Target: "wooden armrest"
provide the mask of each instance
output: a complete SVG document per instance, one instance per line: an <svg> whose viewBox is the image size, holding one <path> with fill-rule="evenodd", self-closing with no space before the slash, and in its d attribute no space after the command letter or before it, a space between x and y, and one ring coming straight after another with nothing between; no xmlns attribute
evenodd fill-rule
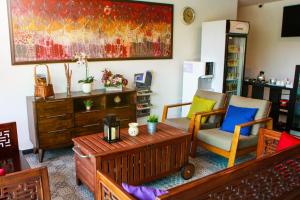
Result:
<svg viewBox="0 0 300 200"><path fill-rule="evenodd" d="M175 104L165 105L165 107L171 108L176 107L180 107L188 105L191 105L193 103L191 102L187 102L185 103L181 103Z"/></svg>
<svg viewBox="0 0 300 200"><path fill-rule="evenodd" d="M241 124L235 126L240 126L238 127L242 128L250 126L257 124L271 122L273 121L273 119L269 117L270 118L265 118L256 120L242 124ZM269 129L273 128L271 127L272 128L267 128Z"/></svg>
<svg viewBox="0 0 300 200"><path fill-rule="evenodd" d="M188 105L191 105L192 103L193 102L188 102L186 103L181 103L175 104L165 105L163 110L162 121L163 122L165 122L166 119L168 114L168 110L169 108L180 107Z"/></svg>
<svg viewBox="0 0 300 200"><path fill-rule="evenodd" d="M210 116L215 115L222 115L226 114L226 109L216 109L218 110L214 110L207 112L197 112L192 114L196 116L195 117L199 116L199 118Z"/></svg>
<svg viewBox="0 0 300 200"><path fill-rule="evenodd" d="M265 123L267 128L270 129L272 129L273 123L273 119L271 118L262 118L264 119L260 119L249 122L242 124L236 125L234 131L232 139L231 150L230 148L231 156L229 159L228 166L233 166L235 158L238 145L239 138L240 136L241 128L248 127L246 126L251 126L256 124Z"/></svg>
<svg viewBox="0 0 300 200"><path fill-rule="evenodd" d="M107 190L108 188L110 193L111 193L120 200L137 200L134 198L128 193L119 185L112 179L106 175L98 171L97 174L97 181L99 185L97 186L97 190L102 190L102 185L106 187ZM102 192L100 191L96 191L97 195L97 200L100 200L101 198Z"/></svg>

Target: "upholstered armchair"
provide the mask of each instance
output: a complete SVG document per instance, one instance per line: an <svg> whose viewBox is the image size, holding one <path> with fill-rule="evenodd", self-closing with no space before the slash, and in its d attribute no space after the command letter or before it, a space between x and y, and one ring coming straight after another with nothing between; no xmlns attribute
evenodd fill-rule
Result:
<svg viewBox="0 0 300 200"><path fill-rule="evenodd" d="M195 120L195 116L200 113L193 113L191 119L187 118L188 117L172 118L167 118L168 112L170 108L176 108L184 106L192 105L192 101L187 103L176 104L170 105L166 105L165 104L162 118L162 122L166 124L188 132L193 132ZM198 91L194 94L199 97L216 101L216 103L213 108L213 110L224 109L226 102L226 95L222 93L212 92L213 91L196 90ZM206 123L202 124L202 129L216 127L216 126L220 121L220 117L216 116L212 116L208 118Z"/></svg>
<svg viewBox="0 0 300 200"><path fill-rule="evenodd" d="M267 118L270 112L271 106L271 102L265 100L261 100L248 98L237 96L232 96L228 104L239 107L252 108L256 108L258 109L255 116L254 121L242 124L236 125L234 129L234 133L227 132L219 129L220 128L204 129L202 128L201 119L203 117L219 116L223 116L226 114L227 110L224 109L200 114L196 115L195 118L194 139L192 145L191 152L191 156L195 158L196 150L198 145L206 149L224 157L228 158L228 167L233 166L235 161L236 156L243 155L251 152L256 150L258 139L258 132L260 127L265 127L268 129L272 129L273 123L272 118ZM242 128L252 126L251 132L249 136L245 136L240 134Z"/></svg>

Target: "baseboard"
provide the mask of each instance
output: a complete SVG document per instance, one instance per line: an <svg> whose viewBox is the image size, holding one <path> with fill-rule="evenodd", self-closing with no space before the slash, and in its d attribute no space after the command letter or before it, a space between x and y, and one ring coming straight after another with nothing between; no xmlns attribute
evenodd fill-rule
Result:
<svg viewBox="0 0 300 200"><path fill-rule="evenodd" d="M27 150L22 150L22 152L25 156L25 154L29 154L33 153L33 149L25 149Z"/></svg>

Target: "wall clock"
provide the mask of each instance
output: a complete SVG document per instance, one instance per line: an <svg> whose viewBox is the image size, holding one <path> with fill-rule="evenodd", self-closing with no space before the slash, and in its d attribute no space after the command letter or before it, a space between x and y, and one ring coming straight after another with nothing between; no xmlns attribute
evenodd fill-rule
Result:
<svg viewBox="0 0 300 200"><path fill-rule="evenodd" d="M183 10L183 19L184 23L188 25L194 22L195 18L195 12L193 8L189 7L185 7Z"/></svg>

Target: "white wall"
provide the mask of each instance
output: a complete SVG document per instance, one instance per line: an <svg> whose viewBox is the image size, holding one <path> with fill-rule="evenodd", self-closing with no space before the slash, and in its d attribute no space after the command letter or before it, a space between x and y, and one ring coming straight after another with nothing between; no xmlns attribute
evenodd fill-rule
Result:
<svg viewBox="0 0 300 200"><path fill-rule="evenodd" d="M177 0L160 0L156 2L170 3L174 4L174 38L173 59L167 60L118 61L106 62L89 62L90 73L96 77L97 81L95 88L101 87L99 80L101 76L101 72L104 68L108 68L115 72L123 74L127 77L132 85L133 77L134 73L143 72L149 69L154 72L152 89L156 94L152 97L154 106L153 113L161 115L163 106L165 104L180 102L181 90L182 62L185 60L200 58L200 43L201 23L204 21L224 19L235 19L237 14L237 0L223 0L221 3L220 0L191 0L187 1ZM29 139L27 120L26 102L25 97L33 95L33 65L19 66L12 66L10 56L9 35L6 0L0 0L0 42L1 46L0 63L0 123L12 121L16 121L18 130L20 149L28 149L33 147ZM49 64L55 92L66 92L66 85L63 64ZM194 23L188 26L183 24L181 18L181 12L185 6L190 6L194 8L196 12L196 19ZM84 69L78 68L75 64L71 64L73 72L72 87L73 91L80 90L80 85L76 82L84 76Z"/></svg>
<svg viewBox="0 0 300 200"><path fill-rule="evenodd" d="M283 9L284 6L300 4L300 0L285 0L276 2L264 4L263 8L260 8L256 5L252 6L240 7L238 11L238 19L248 21L250 22L250 31L247 50L246 72L246 76L252 77L256 77L261 69L265 71L266 77L269 78L273 77L277 79L283 79L288 78L293 81L295 69L295 65L300 64L300 58L299 54L300 50L300 37L285 38L281 38L281 32Z"/></svg>

